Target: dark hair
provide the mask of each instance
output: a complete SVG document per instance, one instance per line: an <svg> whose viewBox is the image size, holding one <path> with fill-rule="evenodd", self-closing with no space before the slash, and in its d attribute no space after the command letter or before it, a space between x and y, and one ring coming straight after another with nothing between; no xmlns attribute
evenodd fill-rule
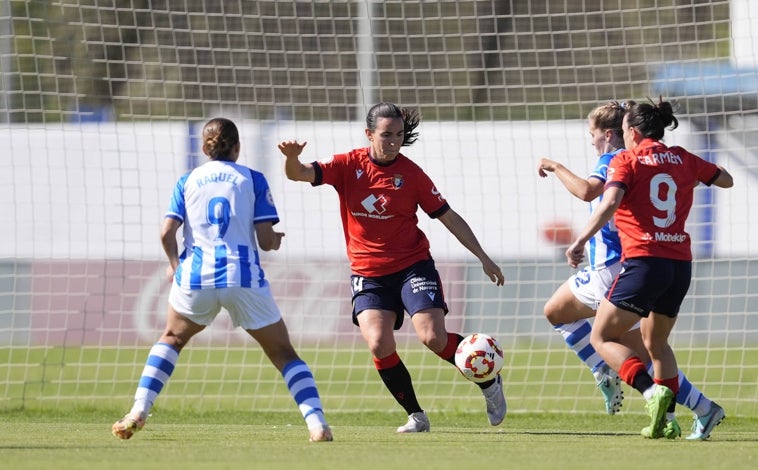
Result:
<svg viewBox="0 0 758 470"><path fill-rule="evenodd" d="M371 107L368 112L366 118L366 127L372 132L376 130L376 122L378 118L401 118L404 123L404 137L402 146L408 146L413 144L418 138L419 133L415 131L420 122L420 117L416 108L401 108L394 103L381 102Z"/></svg>
<svg viewBox="0 0 758 470"><path fill-rule="evenodd" d="M202 149L204 153L214 160L223 160L227 159L235 145L239 144L239 135L237 127L231 120L221 117L212 119L205 124L202 131Z"/></svg>
<svg viewBox="0 0 758 470"><path fill-rule="evenodd" d="M623 137L622 124L624 116L631 106L637 103L633 101L628 101L620 102L615 100L599 106L593 109L588 115L588 119L592 121L593 125L597 128L603 130L612 130L619 137Z"/></svg>
<svg viewBox="0 0 758 470"><path fill-rule="evenodd" d="M627 123L630 127L634 127L644 137L659 140L663 138L666 127L670 126L669 129L674 131L678 126L678 121L674 115L673 108L670 102L664 101L660 96L657 104L653 100L648 98L649 103L642 103L633 105L627 113Z"/></svg>

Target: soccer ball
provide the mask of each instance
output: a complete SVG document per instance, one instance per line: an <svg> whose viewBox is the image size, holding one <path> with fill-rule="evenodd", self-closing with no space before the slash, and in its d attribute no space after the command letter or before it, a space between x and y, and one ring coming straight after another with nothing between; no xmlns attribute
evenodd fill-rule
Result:
<svg viewBox="0 0 758 470"><path fill-rule="evenodd" d="M458 346L455 355L455 364L462 374L469 380L473 382L480 383L488 381L495 378L502 368L504 361L504 356L502 348L494 338L488 335L480 333L475 333L464 338Z"/></svg>

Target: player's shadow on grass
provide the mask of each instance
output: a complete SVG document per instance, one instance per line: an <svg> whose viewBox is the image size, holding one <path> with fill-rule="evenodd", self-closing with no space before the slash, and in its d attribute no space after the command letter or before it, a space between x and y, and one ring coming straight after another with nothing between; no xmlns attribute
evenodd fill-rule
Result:
<svg viewBox="0 0 758 470"><path fill-rule="evenodd" d="M521 435L541 435L548 436L552 435L559 436L606 436L610 437L619 436L638 436L640 433L616 431L562 431L558 430L546 431L516 430L495 429L491 430L468 430L464 429L446 430L442 430L436 429L434 433L476 434L485 435L498 434Z"/></svg>
<svg viewBox="0 0 758 470"><path fill-rule="evenodd" d="M516 430L494 429L490 430L458 429L442 430L438 428L433 433L450 434L500 435L522 435L545 436L608 437L618 437L622 436L637 437L641 437L638 432L613 431L571 431L549 430L538 431L530 430ZM736 432L728 432L718 436L718 438L705 441L688 441L682 437L671 441L696 442L758 442L758 436L753 433ZM664 441L668 441L662 438L657 440ZM747 434L742 436L739 434Z"/></svg>

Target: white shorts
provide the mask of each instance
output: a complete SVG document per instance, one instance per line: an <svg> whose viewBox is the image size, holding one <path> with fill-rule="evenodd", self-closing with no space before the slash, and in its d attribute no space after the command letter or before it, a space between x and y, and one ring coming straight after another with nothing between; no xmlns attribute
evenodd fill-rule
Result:
<svg viewBox="0 0 758 470"><path fill-rule="evenodd" d="M202 325L209 326L218 314L222 307L228 311L232 322L235 327L241 327L247 330L256 330L270 325L282 319L281 314L268 285L262 288L249 288L237 287L215 288L196 290L186 290L173 283L169 295L169 302L175 311L195 323Z"/></svg>
<svg viewBox="0 0 758 470"><path fill-rule="evenodd" d="M567 282L572 293L578 300L593 310L597 310L600 303L615 279L622 270L622 264L620 261L604 268L594 270L587 266L570 277ZM639 328L640 325L638 321L630 330Z"/></svg>
<svg viewBox="0 0 758 470"><path fill-rule="evenodd" d="M590 308L596 311L600 302L621 270L621 263L618 262L603 269L594 270L587 266L570 277L568 281L569 288L575 297Z"/></svg>

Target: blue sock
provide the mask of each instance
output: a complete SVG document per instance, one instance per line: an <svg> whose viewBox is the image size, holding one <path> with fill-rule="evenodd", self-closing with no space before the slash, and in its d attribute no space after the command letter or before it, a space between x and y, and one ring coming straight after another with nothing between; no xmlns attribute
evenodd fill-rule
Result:
<svg viewBox="0 0 758 470"><path fill-rule="evenodd" d="M311 371L306 363L300 359L296 359L285 365L282 371L283 377L292 396L297 404L300 411L304 418L309 429L325 425L326 423L318 390L313 376Z"/></svg>
<svg viewBox="0 0 758 470"><path fill-rule="evenodd" d="M589 367L593 374L597 372L605 363L590 343L591 325L587 319L583 319L574 322L554 325L554 329L561 334L569 348L576 353L579 358Z"/></svg>
<svg viewBox="0 0 758 470"><path fill-rule="evenodd" d="M678 370L679 383L679 390L675 398L677 403L688 408L693 411L696 415L700 416L704 414L710 409L711 401L696 387L690 382L681 369ZM653 366L651 362L647 369L651 376L653 375Z"/></svg>
<svg viewBox="0 0 758 470"><path fill-rule="evenodd" d="M170 377L173 372L176 363L178 359L179 352L170 345L163 343L156 343L151 349L142 373L135 396L135 400L130 414L139 414L143 416L147 416L155 400Z"/></svg>

